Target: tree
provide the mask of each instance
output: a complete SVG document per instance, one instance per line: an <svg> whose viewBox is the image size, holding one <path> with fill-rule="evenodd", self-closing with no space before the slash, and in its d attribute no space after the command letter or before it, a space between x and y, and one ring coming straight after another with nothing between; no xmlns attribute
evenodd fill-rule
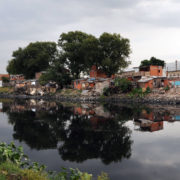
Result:
<svg viewBox="0 0 180 180"><path fill-rule="evenodd" d="M76 31L74 32L62 33L59 39L58 44L64 55L65 59L65 64L70 70L74 78L79 78L80 73L83 72L85 73L88 72L92 65L96 65L98 69L103 71L109 76L116 73L121 69L127 67L129 64L128 58L131 51L130 48L129 40L121 37L119 34L114 34L104 33L98 38L80 31Z"/></svg>
<svg viewBox="0 0 180 180"><path fill-rule="evenodd" d="M70 71L64 67L63 57L61 56L59 56L59 58L53 61L47 70L47 72L40 77L40 83L43 85L49 82L50 81L55 81L61 88L65 86L63 85L67 85L71 83L72 78L70 76Z"/></svg>
<svg viewBox="0 0 180 180"><path fill-rule="evenodd" d="M93 36L80 31L77 31L73 32L71 31L67 33L62 33L58 41L58 44L65 59L65 64L71 72L72 76L75 78L79 78L81 72L87 72L87 70L90 64L88 63L91 61L93 61L94 57L90 52L96 52L97 50L96 43L96 38ZM91 50L92 48L93 50L93 51ZM87 61L90 60L89 62Z"/></svg>
<svg viewBox="0 0 180 180"><path fill-rule="evenodd" d="M47 69L48 66L49 68L49 63L52 62L53 62L57 55L57 48L56 43L52 42L36 42L34 43L30 43L27 47L23 48L20 48L12 53L13 59L9 61L7 68L8 73L13 74L21 74L25 75L26 78L33 78L36 72L39 72Z"/></svg>
<svg viewBox="0 0 180 180"><path fill-rule="evenodd" d="M99 38L99 46L98 50L100 51L100 58L97 63L98 64L98 68L101 69L109 76L116 73L123 68L127 67L130 63L131 62L126 59L128 58L131 51L130 48L130 44L128 39L124 38L121 37L120 34L115 34L103 33Z"/></svg>
<svg viewBox="0 0 180 180"><path fill-rule="evenodd" d="M141 67L144 66L156 65L164 67L165 63L164 60L161 60L154 57L151 57L150 60L145 60L141 61L140 67L141 65Z"/></svg>

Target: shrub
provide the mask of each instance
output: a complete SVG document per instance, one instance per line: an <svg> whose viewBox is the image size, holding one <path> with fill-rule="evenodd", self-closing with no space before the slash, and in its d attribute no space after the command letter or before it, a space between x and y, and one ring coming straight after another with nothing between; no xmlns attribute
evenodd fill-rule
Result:
<svg viewBox="0 0 180 180"><path fill-rule="evenodd" d="M115 81L115 87L118 87L121 92L124 93L130 92L132 89L132 85L131 81L127 80L129 79L123 78L116 78Z"/></svg>
<svg viewBox="0 0 180 180"><path fill-rule="evenodd" d="M10 81L11 80L7 77L2 77L3 84L4 83L9 83Z"/></svg>
<svg viewBox="0 0 180 180"><path fill-rule="evenodd" d="M150 87L147 87L145 92L146 94L151 93L151 91Z"/></svg>
<svg viewBox="0 0 180 180"><path fill-rule="evenodd" d="M168 85L163 89L166 91L168 91L170 88Z"/></svg>
<svg viewBox="0 0 180 180"><path fill-rule="evenodd" d="M130 97L140 97L140 98L145 96L146 94L146 92L143 92L142 88L134 88L129 94Z"/></svg>
<svg viewBox="0 0 180 180"><path fill-rule="evenodd" d="M0 179L18 179L39 180L92 180L92 174L89 174L85 172L81 172L80 170L71 168L68 169L64 168L58 173L54 172L49 172L45 171L46 167L43 165L39 165L39 163L35 162L30 163L30 162L23 152L23 148L20 146L21 147L17 147L12 143L8 144L4 143L0 143ZM109 179L106 173L102 173L99 177L98 175L98 180L109 180Z"/></svg>

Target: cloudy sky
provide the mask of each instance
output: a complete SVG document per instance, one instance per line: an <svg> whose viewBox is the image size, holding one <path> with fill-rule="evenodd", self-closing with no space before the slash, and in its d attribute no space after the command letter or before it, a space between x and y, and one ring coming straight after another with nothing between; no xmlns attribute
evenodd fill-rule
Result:
<svg viewBox="0 0 180 180"><path fill-rule="evenodd" d="M5 73L8 60L11 59L12 51L16 50L19 47L23 47L27 45L31 42L40 41L53 41L57 42L59 36L62 32L66 32L74 30L80 30L94 35L98 37L102 32L116 33L120 33L122 36L130 39L132 52L130 58L132 62L131 67L138 66L141 60L149 58L152 56L171 62L180 59L180 7L180 0L0 0L0 63L0 73Z"/></svg>

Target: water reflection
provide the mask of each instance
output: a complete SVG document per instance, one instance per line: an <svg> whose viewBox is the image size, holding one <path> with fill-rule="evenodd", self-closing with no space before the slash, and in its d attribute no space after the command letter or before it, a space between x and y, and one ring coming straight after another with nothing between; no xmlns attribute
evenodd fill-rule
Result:
<svg viewBox="0 0 180 180"><path fill-rule="evenodd" d="M179 140L180 134L179 132L180 124L178 123L180 115L179 107L164 107L115 104L72 104L30 100L24 101L20 101L4 100L0 106L0 111L5 113L1 113L3 119L7 114L9 125L8 133L12 135L16 142L22 142L22 145L27 144L26 149L34 160L41 161L53 170L62 166L79 168L83 171L88 171L94 174L98 174L102 171L109 173L112 179L169 179L170 174L177 180L180 174L178 169L180 153L179 152ZM0 132L1 138L6 136L7 129L1 127ZM0 122L3 127L7 127L7 124ZM174 172L169 174L167 168ZM8 135L5 139L10 139Z"/></svg>
<svg viewBox="0 0 180 180"><path fill-rule="evenodd" d="M40 150L40 149L57 148L62 159L77 162L82 162L88 159L99 158L106 164L113 162L117 162L122 160L122 158L129 158L131 155L131 146L132 142L130 129L124 125L126 121L120 116L115 113L117 112L111 113L107 108L100 105L68 105L64 105L50 102L36 101L33 100L29 101L17 101L10 103L3 103L3 111L5 110L8 115L9 123L13 125L14 129L13 137L19 141L23 141L31 147Z"/></svg>

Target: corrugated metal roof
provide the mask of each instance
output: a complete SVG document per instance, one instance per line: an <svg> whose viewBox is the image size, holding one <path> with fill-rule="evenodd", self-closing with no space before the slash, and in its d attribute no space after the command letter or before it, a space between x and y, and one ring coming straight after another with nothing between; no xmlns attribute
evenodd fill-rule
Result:
<svg viewBox="0 0 180 180"><path fill-rule="evenodd" d="M151 80L153 80L153 78L142 78L137 82L147 82Z"/></svg>

